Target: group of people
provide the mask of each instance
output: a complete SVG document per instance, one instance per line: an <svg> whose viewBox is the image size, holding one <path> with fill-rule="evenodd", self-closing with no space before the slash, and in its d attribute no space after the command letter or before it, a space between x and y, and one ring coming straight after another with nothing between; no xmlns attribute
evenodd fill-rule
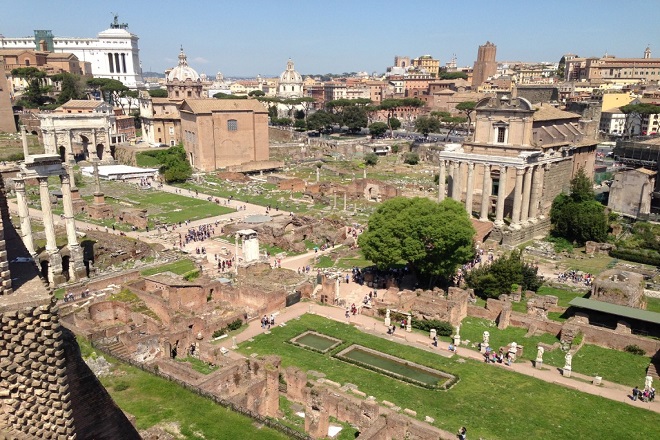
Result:
<svg viewBox="0 0 660 440"><path fill-rule="evenodd" d="M639 399L644 402L652 402L655 397L655 388L651 387L647 387L646 386L644 390L640 390L637 386L632 391L632 400L635 401Z"/></svg>
<svg viewBox="0 0 660 440"><path fill-rule="evenodd" d="M63 297L63 301L66 302L70 302L75 300L76 298L75 294L71 292L67 292ZM84 291L80 293L80 298L84 298L88 297L90 294L89 288Z"/></svg>
<svg viewBox="0 0 660 440"><path fill-rule="evenodd" d="M233 263L232 259L226 259L218 258L216 254L217 265L218 271L223 272L231 270Z"/></svg>
<svg viewBox="0 0 660 440"><path fill-rule="evenodd" d="M508 366L511 366L512 359L509 352L505 354L503 348L500 348L499 352L495 352L491 347L486 347L484 355L484 361L487 363L504 363Z"/></svg>
<svg viewBox="0 0 660 440"><path fill-rule="evenodd" d="M310 273L311 268L310 265L306 265L308 266L298 267L297 271L299 275L300 274Z"/></svg>
<svg viewBox="0 0 660 440"><path fill-rule="evenodd" d="M191 242L200 242L210 238L215 232L215 228L213 224L204 224L199 226L196 228L189 228L184 238L185 245Z"/></svg>
<svg viewBox="0 0 660 440"><path fill-rule="evenodd" d="M571 282L575 284L582 284L588 287L592 285L593 275L589 273L584 273L579 271L573 270L568 271L559 273L558 276L558 280L561 282Z"/></svg>
<svg viewBox="0 0 660 440"><path fill-rule="evenodd" d="M265 313L261 319L261 328L270 330L271 326L275 326L275 318L273 314L271 314L269 318Z"/></svg>

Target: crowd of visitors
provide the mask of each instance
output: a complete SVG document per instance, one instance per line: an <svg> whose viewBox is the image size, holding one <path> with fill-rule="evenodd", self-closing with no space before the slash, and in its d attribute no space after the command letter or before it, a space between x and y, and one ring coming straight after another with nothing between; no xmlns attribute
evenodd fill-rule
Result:
<svg viewBox="0 0 660 440"><path fill-rule="evenodd" d="M561 282L571 282L575 284L582 284L586 286L591 286L594 278L592 274L574 270L569 270L569 271L558 273L558 280Z"/></svg>

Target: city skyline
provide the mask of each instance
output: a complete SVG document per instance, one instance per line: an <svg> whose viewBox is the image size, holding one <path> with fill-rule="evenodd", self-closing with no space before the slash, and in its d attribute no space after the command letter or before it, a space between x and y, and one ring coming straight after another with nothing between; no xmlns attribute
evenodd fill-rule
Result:
<svg viewBox="0 0 660 440"><path fill-rule="evenodd" d="M628 2L624 11L613 1L600 1L595 9L593 2L560 0L540 11L535 8L520 8L516 2L500 2L497 9L480 0L464 8L454 2L416 1L395 9L392 3L335 1L328 5L317 2L279 2L253 1L248 6L237 3L194 5L184 8L176 2L131 2L119 0L111 4L62 2L53 10L51 1L27 0L14 10L11 22L3 24L0 33L6 37L33 36L33 29L50 29L56 37L93 37L109 27L115 13L139 39L140 57L143 71L161 72L176 65L179 48L183 47L191 67L212 77L219 70L226 76L246 77L279 75L285 68L287 59L293 59L298 71L304 74L336 73L360 71L383 73L397 55L416 57L429 54L444 64L456 53L458 66L472 66L476 58L478 46L490 41L497 45L497 61L556 62L566 53L590 56L642 57L644 49L648 46L659 55L660 30L649 25L643 34L637 31L639 11L644 11L644 16L654 16L653 12L660 12L660 3L640 0Z"/></svg>

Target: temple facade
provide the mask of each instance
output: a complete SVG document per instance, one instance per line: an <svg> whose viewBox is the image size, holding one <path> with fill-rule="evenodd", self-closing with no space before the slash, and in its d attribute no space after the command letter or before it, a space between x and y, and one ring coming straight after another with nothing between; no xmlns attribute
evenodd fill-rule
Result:
<svg viewBox="0 0 660 440"><path fill-rule="evenodd" d="M572 178L579 168L583 167L589 177L593 174L596 146L594 124L580 119L580 115L560 110L550 105L534 106L523 98L503 97L483 98L475 108L475 129L473 137L463 144L450 144L440 153L439 200L447 196L464 203L467 211L482 222L492 222L493 229L489 238L503 244L514 245L547 233L550 227L549 214L553 199L563 191L567 191Z"/></svg>

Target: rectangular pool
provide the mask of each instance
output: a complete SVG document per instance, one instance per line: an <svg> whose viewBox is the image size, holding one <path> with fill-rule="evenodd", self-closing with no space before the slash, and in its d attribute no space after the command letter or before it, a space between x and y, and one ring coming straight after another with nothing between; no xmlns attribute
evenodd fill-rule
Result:
<svg viewBox="0 0 660 440"><path fill-rule="evenodd" d="M408 361L357 345L352 345L336 355L337 358L350 360L371 366L376 370L384 371L396 377L405 378L425 384L432 387L439 387L448 380L453 378L453 376L443 372L417 364Z"/></svg>
<svg viewBox="0 0 660 440"><path fill-rule="evenodd" d="M308 331L290 340L293 344L311 348L317 351L324 353L341 344L344 341L311 331Z"/></svg>

